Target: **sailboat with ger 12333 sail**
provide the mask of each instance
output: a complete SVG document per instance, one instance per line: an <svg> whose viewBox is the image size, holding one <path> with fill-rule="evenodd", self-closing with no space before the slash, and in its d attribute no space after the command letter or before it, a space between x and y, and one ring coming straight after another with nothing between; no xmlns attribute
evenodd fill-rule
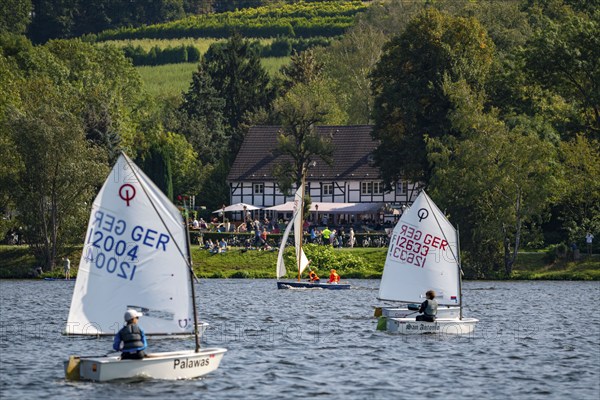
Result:
<svg viewBox="0 0 600 400"><path fill-rule="evenodd" d="M377 329L404 334L438 333L445 334L468 334L472 333L478 320L474 318L464 318L462 314L462 272L460 262L458 232L426 193L422 191L409 209L403 213L392 234L379 290L379 299L404 303L404 306L376 309L376 314L381 313ZM416 321L415 315L418 311L418 304L424 300L425 293L430 290L434 291L438 302L437 317L434 322Z"/></svg>

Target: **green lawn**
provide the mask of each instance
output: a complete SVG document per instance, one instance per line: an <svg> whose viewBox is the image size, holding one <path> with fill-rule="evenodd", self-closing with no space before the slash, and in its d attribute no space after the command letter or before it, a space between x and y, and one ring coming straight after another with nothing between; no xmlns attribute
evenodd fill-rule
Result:
<svg viewBox="0 0 600 400"><path fill-rule="evenodd" d="M151 95L156 98L171 98L180 96L182 92L188 91L191 81L193 72L197 71L197 63L180 63L178 64L171 64L156 66L142 66L136 67L142 79L145 90ZM261 59L263 67L273 76L276 74L281 66L289 62L289 57L279 57L275 58L265 58Z"/></svg>
<svg viewBox="0 0 600 400"><path fill-rule="evenodd" d="M277 251L243 251L237 247L224 254L212 254L195 246L192 252L195 273L200 277L207 278L275 278L275 270ZM520 254L511 279L544 280L600 280L600 254L596 254L591 258L583 258L577 262L560 259L550 264L544 262L545 252ZM325 247L318 248L312 251L313 266L322 278L327 277L329 268L334 266L341 274L343 278L380 278L386 254L386 249L371 248L338 249L323 251ZM30 255L26 246L0 246L0 278L28 278L35 267L35 259ZM69 253L75 272L82 249L74 246ZM59 267L43 276L61 277L62 271ZM292 278L296 275L291 270L286 277ZM292 256L291 247L288 251L288 257ZM363 267L356 267L357 263Z"/></svg>
<svg viewBox="0 0 600 400"><path fill-rule="evenodd" d="M110 40L99 43L100 45L107 44L122 48L130 45L134 47L142 47L147 53L151 48L156 47L163 49L170 47L178 47L183 45L188 46L194 46L203 54L207 51L211 44L220 41L224 42L226 39L202 38L179 38L175 39L142 39L120 40ZM267 39L261 41L261 43L269 43L273 40L265 40Z"/></svg>

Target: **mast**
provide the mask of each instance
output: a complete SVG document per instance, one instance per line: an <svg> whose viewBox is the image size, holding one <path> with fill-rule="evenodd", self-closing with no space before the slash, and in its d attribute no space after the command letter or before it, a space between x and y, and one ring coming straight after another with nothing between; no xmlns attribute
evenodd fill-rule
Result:
<svg viewBox="0 0 600 400"><path fill-rule="evenodd" d="M188 264L189 280L191 287L192 304L193 308L194 325L195 347L195 351L197 354L200 350L200 341L198 325L198 320L196 300L195 292L193 268L191 252L191 245L189 227L188 222L186 218L184 218L184 223L186 228L187 246L187 256ZM184 198L184 208L186 211L187 217L189 217L188 209Z"/></svg>
<svg viewBox="0 0 600 400"><path fill-rule="evenodd" d="M200 344L198 326L197 310L195 298L194 278L195 276L193 272L191 256L189 231L187 221L183 217L183 221L186 232L187 240L187 250L185 255L179 244L174 239L174 237L167 224L162 216L144 184L140 184L141 188L144 192L149 200L157 216L167 231L170 237L173 241L181 257L186 258L190 279L189 279L191 287L192 303L194 318L194 328L196 343L196 352L199 352ZM136 166L122 150L121 154L137 180L141 183L143 182L137 172ZM185 198L184 200L184 209L185 207Z"/></svg>
<svg viewBox="0 0 600 400"><path fill-rule="evenodd" d="M456 234L457 246L457 254L458 272L459 294L459 319L461 320L463 319L462 300L462 268L460 254L460 247L459 228L457 224Z"/></svg>

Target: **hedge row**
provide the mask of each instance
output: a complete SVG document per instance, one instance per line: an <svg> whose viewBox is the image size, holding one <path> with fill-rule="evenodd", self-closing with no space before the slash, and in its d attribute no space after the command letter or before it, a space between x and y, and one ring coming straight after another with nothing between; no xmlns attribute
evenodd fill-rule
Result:
<svg viewBox="0 0 600 400"><path fill-rule="evenodd" d="M267 24L260 22L245 25L227 24L216 26L193 26L189 27L177 26L154 25L138 28L125 28L103 32L96 35L87 35L85 40L92 41L121 40L130 39L170 39L191 37L196 38L228 38L235 32L245 37L267 38L280 36L289 37L299 37L338 36L343 34L345 30L353 25L353 20L344 21L330 21L326 20L316 21L298 21L292 24L288 21L277 20Z"/></svg>
<svg viewBox="0 0 600 400"><path fill-rule="evenodd" d="M149 51L145 51L141 46L126 45L123 49L125 56L132 59L134 66L149 65L159 65L176 63L197 62L200 60L200 52L195 46L189 45L187 46L183 45L175 47L169 47L162 49L157 46L152 47Z"/></svg>
<svg viewBox="0 0 600 400"><path fill-rule="evenodd" d="M150 65L159 65L176 63L197 62L200 60L200 52L194 45L183 45L175 47L169 47L162 49L157 46L152 47L149 51L144 50L141 46L134 46L130 44L122 48L126 57L130 58L135 66ZM252 42L251 47L262 57L283 57L291 55L293 51L300 52L315 46L326 46L330 44L331 38L317 37L319 38L299 39L280 38L275 40L270 44L264 45L257 41Z"/></svg>
<svg viewBox="0 0 600 400"><path fill-rule="evenodd" d="M237 32L246 37L255 37L266 38L282 36L287 37L296 37L339 36L348 28L354 24L355 15L359 12L365 10L367 6L359 1L341 2L307 3L301 3L285 5L268 6L215 14L197 15L171 22L135 28L131 27L105 31L95 35L87 35L86 39L90 41L96 41L150 38L157 39L168 39L188 37L228 38L233 32Z"/></svg>

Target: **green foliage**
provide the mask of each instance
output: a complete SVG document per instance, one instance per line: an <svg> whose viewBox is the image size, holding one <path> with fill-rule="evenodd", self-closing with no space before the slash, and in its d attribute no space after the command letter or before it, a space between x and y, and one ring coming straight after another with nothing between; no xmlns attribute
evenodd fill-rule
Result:
<svg viewBox="0 0 600 400"><path fill-rule="evenodd" d="M446 82L444 89L455 109L449 116L453 129L460 135L427 139L429 159L434 167L431 183L433 196L439 203L442 209L448 209L454 223L470 234L461 238L462 249L470 253L468 265L484 275L490 270L491 260L499 261L500 244L503 248L505 274L510 275L519 249L523 224L542 214L557 191L557 159L556 148L550 143L541 139L539 133L520 126L510 129L492 113L484 113L482 96L472 92L465 80L457 83Z"/></svg>
<svg viewBox="0 0 600 400"><path fill-rule="evenodd" d="M171 45L178 40L155 40L146 42L151 42L160 43L151 47L146 50L140 43L134 46L133 41L110 41L113 45L121 47L126 57L132 60L134 66L155 65L161 65L178 63L197 62L201 59L201 50L194 44L183 44ZM271 57L287 57L293 52L299 52L307 50L316 46L328 46L330 39L322 37L303 39L279 38L272 41L265 41L264 44L259 41L251 41L251 46L262 58ZM168 42L166 46L159 42ZM189 41L189 39L185 39L181 41ZM136 42L143 42L141 39Z"/></svg>
<svg viewBox="0 0 600 400"><path fill-rule="evenodd" d="M85 0L66 0L58 2L51 0L33 0L33 19L28 31L30 37L34 42L43 43L50 39L75 37L90 33L94 33L113 28L137 26L175 20L184 17L183 0L124 1L102 0L89 1Z"/></svg>
<svg viewBox="0 0 600 400"><path fill-rule="evenodd" d="M600 232L600 143L595 140L588 140L582 135L578 135L572 140L560 143L560 156L564 179L560 199L556 204L555 215L560 221L566 233L566 239L569 243L581 241L587 232Z"/></svg>
<svg viewBox="0 0 600 400"><path fill-rule="evenodd" d="M32 0L4 0L0 5L0 33L4 33L23 34L26 30L27 27L30 22L30 14L32 10Z"/></svg>
<svg viewBox="0 0 600 400"><path fill-rule="evenodd" d="M242 143L244 134L244 123L249 115L269 107L274 93L269 87L269 76L260 63L257 53L253 51L249 42L236 35L225 43L214 43L202 58L197 70L192 77L192 82L188 90L183 96L183 102L179 108L170 128L185 135L193 146L203 164L211 167L204 186L199 194L199 202L213 209L227 202L229 198L229 188L226 181L229 166Z"/></svg>
<svg viewBox="0 0 600 400"><path fill-rule="evenodd" d="M144 90L151 96L166 103L171 102L180 102L181 93L189 89L191 81L190 77L198 68L198 64L189 63L183 64L171 64L152 67L148 66L136 67L136 69L142 79ZM288 62L289 58L282 57L280 58L261 58L261 64L271 77L277 74L281 66Z"/></svg>
<svg viewBox="0 0 600 400"><path fill-rule="evenodd" d="M318 158L330 164L333 151L331 138L317 134L314 127L326 123L334 123L340 121L340 112L331 93L317 76L308 77L307 73L303 73L304 79L312 79L307 83L298 83L290 89L284 96L277 99L274 105L274 111L280 117L282 128L277 140L276 153L290 156L274 169L273 174L277 181L280 190L284 193L290 193L293 183L299 187L311 162Z"/></svg>
<svg viewBox="0 0 600 400"><path fill-rule="evenodd" d="M198 65L198 69L192 76L192 81L187 92L183 96L183 102L178 110L176 124L173 128L183 134L193 146L204 164L216 164L226 156L230 138L226 132L225 121L225 100L213 83L213 79L209 73L205 61Z"/></svg>
<svg viewBox="0 0 600 400"><path fill-rule="evenodd" d="M60 79L66 79L80 97L80 108L78 112L83 121L86 138L107 150L110 161L114 161L122 148L127 149L129 154L136 154L133 150L138 148L143 133L137 123L148 118L144 110L138 107L144 100L141 90L141 82L138 74L121 52L114 46L97 47L77 40L57 40L50 42L45 46L56 60L60 60ZM36 65L43 66L47 64L40 60ZM51 71L49 73L57 77L57 73Z"/></svg>
<svg viewBox="0 0 600 400"><path fill-rule="evenodd" d="M383 44L387 38L381 30L363 23L359 23L348 31L342 38L333 42L331 46L317 51L317 56L324 64L324 73L332 83L332 90L341 108L348 116L347 124L367 124L371 122L371 115L373 108L373 100L369 75L377 62L380 58Z"/></svg>
<svg viewBox="0 0 600 400"><path fill-rule="evenodd" d="M191 144L183 136L172 132L168 132L161 137L161 144L163 151L169 154L170 163L172 167L173 175L172 183L174 195L193 194L199 192L208 175L212 171L212 167L203 166Z"/></svg>
<svg viewBox="0 0 600 400"><path fill-rule="evenodd" d="M20 213L19 218L25 228L25 237L40 264L46 269L54 265L57 256L65 245L83 232L85 215L87 211L86 203L92 196L96 186L100 184L107 172L102 151L85 140L82 124L73 112L76 98L67 87L56 87L44 78L28 80L22 87L23 109L9 116L10 134L19 158L20 169L13 191L16 206Z"/></svg>
<svg viewBox="0 0 600 400"><path fill-rule="evenodd" d="M372 86L375 99L373 116L376 121L373 136L382 142L375 152L375 158L385 182L392 182L407 178L413 181L428 180L429 170L423 136L440 137L452 133L448 118L449 102L442 88L444 80L456 81L462 79L475 88L483 87L493 61L494 44L478 21L472 18L454 17L429 8L411 21L404 32L387 43L384 47L382 56L372 74Z"/></svg>
<svg viewBox="0 0 600 400"><path fill-rule="evenodd" d="M310 50L299 53L295 52L292 56L289 64L282 67L280 71L283 78L282 79L283 87L287 90L297 84L302 84L307 85L322 78L324 65L315 56L314 52Z"/></svg>
<svg viewBox="0 0 600 400"><path fill-rule="evenodd" d="M98 187L108 172L107 159L116 155L120 146L133 144L137 136L140 97L139 77L118 49L111 47L101 49L78 41L53 41L44 46L33 47L28 41L1 36L0 41L2 52L6 57L8 72L7 89L13 98L0 107L1 136L11 154L1 160L2 179L12 182L4 206L17 209L19 225L23 226L25 238L40 265L46 269L50 268L68 243L79 241L84 230L90 203Z"/></svg>
<svg viewBox="0 0 600 400"><path fill-rule="evenodd" d="M568 102L575 102L581 112L576 130L567 138L580 131L590 133L592 138L600 141L600 72L600 15L597 11L592 17L567 11L559 20L544 17L524 53L525 59L525 69L542 87L561 95Z"/></svg>
<svg viewBox="0 0 600 400"><path fill-rule="evenodd" d="M246 37L309 37L324 36L328 37L341 35L346 29L354 24L354 18L357 13L366 9L367 5L359 1L332 1L330 2L301 2L290 4L276 4L230 12L196 15L172 22L135 28L123 28L104 31L93 38L97 40L104 40L150 38L201 37L226 38L230 36L232 32L236 32Z"/></svg>
<svg viewBox="0 0 600 400"><path fill-rule="evenodd" d="M169 154L156 144L155 144L150 147L147 157L143 161L142 168L148 176L157 186L164 193L166 197L173 201L173 186L171 168L171 162Z"/></svg>
<svg viewBox="0 0 600 400"><path fill-rule="evenodd" d="M225 254L212 254L193 245L192 256L196 275L201 278L229 278L234 276L251 278L274 279L277 252L242 251L238 249L231 249ZM600 254L577 262L570 262L562 260L552 263L543 262L544 252L539 253L525 253L520 255L513 274L509 277L498 277L504 279L554 279L577 280L600 280ZM32 271L37 264L35 259L31 256L26 246L0 246L0 279L19 279L32 277ZM354 278L380 279L386 254L386 249L374 249L357 248L353 249L336 249L333 253L346 253L363 260L365 267L361 267L359 272L352 269L341 271L342 280ZM81 251L81 246L68 248L65 253L73 260L79 259ZM327 264L318 270L322 279L327 279L329 270ZM76 275L78 265L72 265L72 276ZM44 276L58 276L59 270L53 273L44 273ZM288 277L295 278L291 272Z"/></svg>

